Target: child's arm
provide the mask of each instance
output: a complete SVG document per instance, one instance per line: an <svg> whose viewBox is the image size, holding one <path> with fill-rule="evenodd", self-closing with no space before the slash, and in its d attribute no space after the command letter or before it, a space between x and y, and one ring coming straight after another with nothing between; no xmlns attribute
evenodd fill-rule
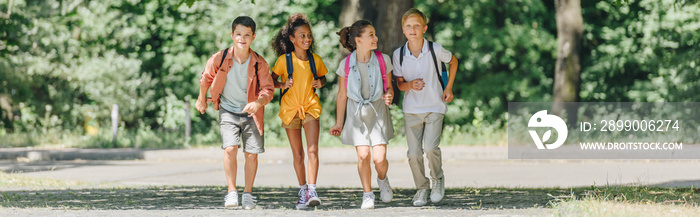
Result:
<svg viewBox="0 0 700 217"><path fill-rule="evenodd" d="M452 54L452 58L449 64L449 70L448 83L443 93L443 101L447 102L451 102L454 98L452 90L455 77L458 66L458 62L457 58L453 55Z"/></svg>
<svg viewBox="0 0 700 217"><path fill-rule="evenodd" d="M405 79L401 77L398 77L397 80L398 89L405 92L410 90L421 91L425 85L425 83L422 78L415 79L410 81L405 81Z"/></svg>
<svg viewBox="0 0 700 217"><path fill-rule="evenodd" d="M274 73L272 73L271 77L274 84L274 88L286 89L287 88L291 87L293 83L292 84L292 79L289 79L284 83L281 82L278 75Z"/></svg>
<svg viewBox="0 0 700 217"><path fill-rule="evenodd" d="M393 73L389 72L387 74L387 90L383 97L387 106L391 104L393 100L394 95L393 91L392 80L392 74Z"/></svg>
<svg viewBox="0 0 700 217"><path fill-rule="evenodd" d="M263 107L272 100L274 92L274 83L272 79L269 66L266 63L262 62L259 72L257 74L260 87L260 91L258 94L258 98L254 101L247 104L244 108L243 112L249 113L248 117L252 117L256 113L257 113L259 109Z"/></svg>
<svg viewBox="0 0 700 217"><path fill-rule="evenodd" d="M318 79L313 81L312 83L312 87L316 89L319 89L323 87L324 85L325 87L326 81L326 77L324 76L322 76Z"/></svg>
<svg viewBox="0 0 700 217"><path fill-rule="evenodd" d="M207 101L206 97L208 90L212 83L215 76L218 71L218 69L214 63L218 60L215 60L216 54L210 57L205 66L205 70L202 72L202 76L200 80L200 89L198 97L196 102L195 107L201 114L204 114L207 108ZM221 61L219 58L218 61Z"/></svg>
<svg viewBox="0 0 700 217"><path fill-rule="evenodd" d="M345 77L339 76L340 79L339 84L339 88L337 96L336 107L336 124L330 128L330 135L339 136L343 128L344 121L347 103L347 94L345 85Z"/></svg>

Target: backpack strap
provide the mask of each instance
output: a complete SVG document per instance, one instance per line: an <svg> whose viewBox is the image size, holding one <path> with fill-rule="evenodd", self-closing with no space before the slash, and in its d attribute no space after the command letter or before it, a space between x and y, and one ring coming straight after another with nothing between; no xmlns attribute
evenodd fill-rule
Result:
<svg viewBox="0 0 700 217"><path fill-rule="evenodd" d="M352 56L352 53L348 55L345 59L345 67L344 65L345 73L345 77L344 75L345 81L345 85L347 88L348 77L350 69L350 65L349 65L351 54Z"/></svg>
<svg viewBox="0 0 700 217"><path fill-rule="evenodd" d="M432 41L428 41L428 46L432 56L435 68L436 68L436 72L438 76L439 83L440 83L443 90L446 88L445 84L441 75L441 71L438 66L437 59L434 50Z"/></svg>
<svg viewBox="0 0 700 217"><path fill-rule="evenodd" d="M228 51L229 48L227 48L223 50L223 54L220 65L219 66L220 69L221 67L222 66L225 59L227 55Z"/></svg>
<svg viewBox="0 0 700 217"><path fill-rule="evenodd" d="M307 51L307 55L310 66L314 79L314 80L318 80L319 78L317 74L317 71L314 58L313 53L311 53L308 49Z"/></svg>
<svg viewBox="0 0 700 217"><path fill-rule="evenodd" d="M258 89L262 88L260 86L260 82L258 76L258 61L256 61L254 65L254 69L255 77ZM256 52L254 52L257 57L260 57L260 55Z"/></svg>
<svg viewBox="0 0 700 217"><path fill-rule="evenodd" d="M384 59L384 58L381 52L377 50L374 51L374 52L377 57L379 63L380 69L380 71L382 75L383 84L383 88L384 92L387 92L387 84L386 69L386 65Z"/></svg>
<svg viewBox="0 0 700 217"><path fill-rule="evenodd" d="M285 54L286 61L286 65L288 76L287 80L288 79L292 79L293 77L293 62L292 53L290 52ZM307 54L309 61L310 66L314 79L315 80L319 79L319 76L317 75L317 71L313 54L308 50L307 49ZM280 97L280 102L281 104L281 100L284 95L288 90L288 88L281 90Z"/></svg>
<svg viewBox="0 0 700 217"><path fill-rule="evenodd" d="M285 54L286 60L286 67L288 75L287 79L292 79L293 77L293 63L292 56L291 52ZM280 89L280 104L282 100L282 98L285 95L289 88L285 88L284 90Z"/></svg>
<svg viewBox="0 0 700 217"><path fill-rule="evenodd" d="M374 52L378 59L383 82L383 88L384 92L387 92L387 85L386 68L386 64L385 64L383 56L380 51L376 50ZM345 62L345 68L344 66L345 72L345 85L347 88L348 74L349 76L350 67L349 65L351 54L346 57Z"/></svg>
<svg viewBox="0 0 700 217"><path fill-rule="evenodd" d="M405 53L405 46L401 46L400 49L400 66L402 66L403 61Z"/></svg>

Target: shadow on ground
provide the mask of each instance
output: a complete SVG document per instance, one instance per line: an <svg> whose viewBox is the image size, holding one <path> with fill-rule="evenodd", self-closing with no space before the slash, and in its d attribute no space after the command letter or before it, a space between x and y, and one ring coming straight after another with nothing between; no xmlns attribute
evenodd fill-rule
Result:
<svg viewBox="0 0 700 217"><path fill-rule="evenodd" d="M184 186L180 187L117 188L107 189L43 190L7 191L0 192L0 206L5 207L28 208L51 207L73 209L93 209L124 210L135 209L158 210L189 209L222 209L224 196L226 192L226 187L214 187ZM460 188L458 189L446 189L446 196L439 204L430 203L424 208L431 209L521 209L536 207L547 207L551 201L581 193L581 189L486 189ZM317 190L324 204L317 209L322 210L360 209L362 192L360 188L331 188ZM259 208L270 209L293 209L297 200L297 188L256 188L254 194L257 198ZM388 207L411 207L414 189L394 189L394 201L387 203L383 203L377 200L376 209ZM378 193L375 189L378 198Z"/></svg>

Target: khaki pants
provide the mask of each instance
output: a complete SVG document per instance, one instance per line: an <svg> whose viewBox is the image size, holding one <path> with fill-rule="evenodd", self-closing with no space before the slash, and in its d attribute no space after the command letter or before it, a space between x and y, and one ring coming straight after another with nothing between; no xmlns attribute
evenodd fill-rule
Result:
<svg viewBox="0 0 700 217"><path fill-rule="evenodd" d="M409 161L409 165L411 169L416 187L420 189L430 189L430 182L425 174L424 157L423 159L424 152L428 162L428 166L430 169L430 175L432 179L443 179L441 151L439 147L443 124L444 114L436 113L430 113L410 114L404 113L405 126L408 148L407 156Z"/></svg>

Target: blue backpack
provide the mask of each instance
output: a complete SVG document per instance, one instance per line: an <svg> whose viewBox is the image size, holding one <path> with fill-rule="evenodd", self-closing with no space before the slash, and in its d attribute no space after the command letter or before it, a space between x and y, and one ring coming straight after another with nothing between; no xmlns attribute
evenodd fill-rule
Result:
<svg viewBox="0 0 700 217"><path fill-rule="evenodd" d="M292 79L293 77L293 63L292 56L291 52L285 54L286 60L286 65L288 76L287 80L288 79ZM317 74L317 72L313 55L310 51L307 50L307 55L309 60L308 60L313 74L314 80L318 80L319 78ZM280 89L280 104L282 98L289 88L285 88L284 90Z"/></svg>

